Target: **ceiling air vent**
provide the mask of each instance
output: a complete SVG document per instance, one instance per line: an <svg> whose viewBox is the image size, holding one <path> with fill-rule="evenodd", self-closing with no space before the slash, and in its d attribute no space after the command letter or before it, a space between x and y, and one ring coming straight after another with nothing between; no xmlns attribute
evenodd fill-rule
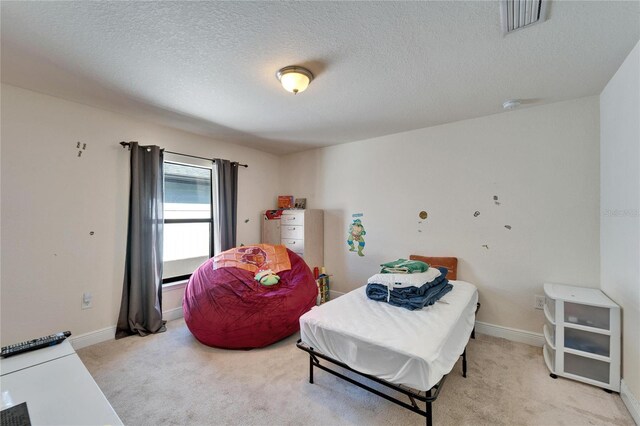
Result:
<svg viewBox="0 0 640 426"><path fill-rule="evenodd" d="M516 30L524 28L537 23L545 21L546 17L546 13L547 1L543 0L500 0L501 21L503 33L507 34Z"/></svg>

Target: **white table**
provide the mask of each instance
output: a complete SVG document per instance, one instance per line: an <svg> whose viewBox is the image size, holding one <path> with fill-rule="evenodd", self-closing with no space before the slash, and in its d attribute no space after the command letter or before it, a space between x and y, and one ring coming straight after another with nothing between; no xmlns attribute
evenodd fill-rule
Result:
<svg viewBox="0 0 640 426"><path fill-rule="evenodd" d="M122 425L122 422L109 403L68 341L66 340L61 344L0 360L0 386L3 396L3 409L26 401L32 425ZM12 401L11 405L6 405L7 401Z"/></svg>

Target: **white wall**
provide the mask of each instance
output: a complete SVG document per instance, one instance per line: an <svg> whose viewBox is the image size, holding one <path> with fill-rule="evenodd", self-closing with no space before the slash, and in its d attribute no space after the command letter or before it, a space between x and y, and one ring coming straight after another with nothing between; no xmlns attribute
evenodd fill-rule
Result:
<svg viewBox="0 0 640 426"><path fill-rule="evenodd" d="M600 99L601 151L601 207L602 211L600 223L601 253L601 282L603 291L623 307L623 380L638 400L640 396L640 280L640 42L633 50L602 92Z"/></svg>
<svg viewBox="0 0 640 426"><path fill-rule="evenodd" d="M284 157L282 181L284 192L307 198L308 207L325 209L325 262L332 279L332 289L344 292L365 284L366 278L376 272L380 263L410 254L458 256L460 278L479 285L481 306L479 321L541 333L543 318L542 311L534 310L534 295L543 293L543 282L555 282L597 287L599 280L599 112L597 96L572 101L522 109L501 114L300 153ZM362 213L366 232L365 258L349 252L346 243L348 226L353 213ZM429 213L428 219L420 224L418 214L422 209ZM494 194L501 204L494 205Z"/></svg>
<svg viewBox="0 0 640 426"><path fill-rule="evenodd" d="M271 154L136 120L117 114L2 84L1 101L2 140L1 171L2 198L1 215L1 274L1 343L5 344L68 329L77 335L113 326L116 322L121 296L127 228L129 155L118 143L122 140L136 140L143 144L156 144L169 150L200 156L225 158L249 164L249 168L239 170L238 244L258 242L260 234L259 212L273 205L277 194L279 159ZM167 294L162 308L179 307L182 290ZM84 291L93 292L93 309L81 310L81 296ZM81 157L77 157L77 141L88 144Z"/></svg>

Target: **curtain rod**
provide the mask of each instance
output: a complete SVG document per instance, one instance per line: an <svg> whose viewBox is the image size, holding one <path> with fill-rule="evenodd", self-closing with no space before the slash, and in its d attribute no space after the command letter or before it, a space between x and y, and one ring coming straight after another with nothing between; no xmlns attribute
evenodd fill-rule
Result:
<svg viewBox="0 0 640 426"><path fill-rule="evenodd" d="M217 159L213 158L208 158L197 156L174 152L163 149L161 150L164 151L164 152L188 157L206 160L214 161ZM123 141L119 143L123 148L126 147L130 148L131 142L127 142ZM248 168L248 164L243 164L234 161L232 164L235 164L239 166L239 167L243 167Z"/></svg>

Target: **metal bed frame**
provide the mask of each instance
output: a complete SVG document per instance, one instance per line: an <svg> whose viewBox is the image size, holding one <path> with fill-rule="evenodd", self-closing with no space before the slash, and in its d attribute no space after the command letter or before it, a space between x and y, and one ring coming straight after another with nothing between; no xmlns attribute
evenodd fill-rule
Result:
<svg viewBox="0 0 640 426"><path fill-rule="evenodd" d="M368 391L390 401L411 411L426 417L426 426L433 426L432 411L432 404L437 399L446 379L447 375L444 375L440 381L427 391L423 392L401 385L394 384L374 376L363 373L356 370L343 363L315 350L305 344L299 339L295 345L300 349L309 353L309 383L314 384L314 366ZM410 404L395 397L380 391L354 379L347 376L320 363L320 358L345 369L365 378L385 386L397 392L404 394L409 398ZM467 368L466 345L462 355L462 373L463 377L467 378ZM425 403L425 408L423 411L418 405L416 400ZM475 326L471 334L471 338L475 340ZM476 315L480 307L480 303L477 303Z"/></svg>

